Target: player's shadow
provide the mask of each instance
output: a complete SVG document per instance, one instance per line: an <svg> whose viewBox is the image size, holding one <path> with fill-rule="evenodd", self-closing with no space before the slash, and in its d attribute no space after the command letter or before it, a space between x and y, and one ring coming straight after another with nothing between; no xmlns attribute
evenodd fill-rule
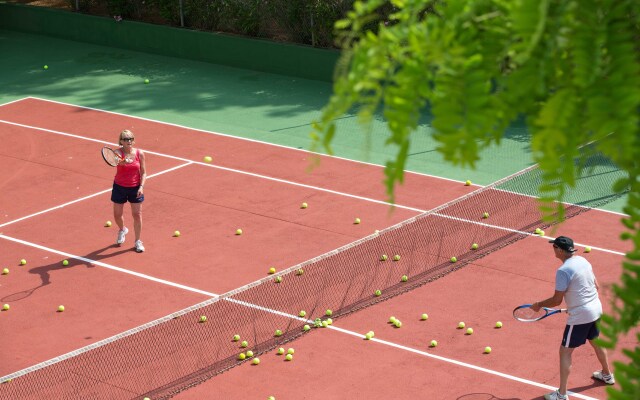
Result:
<svg viewBox="0 0 640 400"><path fill-rule="evenodd" d="M63 265L63 259L62 257L56 262L32 268L28 270L29 273L39 275L41 281L39 285L27 290L6 295L0 299L1 302L16 301L21 300L30 296L38 289L51 283L51 273L59 270L63 270L84 265L90 269L96 266L90 261L99 261L125 253L133 251L129 246L125 247L119 247L116 243L96 250L78 258L70 258L67 265ZM109 249L118 249L120 250L104 253Z"/></svg>

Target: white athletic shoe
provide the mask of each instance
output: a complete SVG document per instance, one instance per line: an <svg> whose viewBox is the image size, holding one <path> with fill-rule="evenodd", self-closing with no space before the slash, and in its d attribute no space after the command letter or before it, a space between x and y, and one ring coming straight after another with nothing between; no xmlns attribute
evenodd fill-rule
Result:
<svg viewBox="0 0 640 400"><path fill-rule="evenodd" d="M557 390L555 391L544 395L544 398L547 400L568 400L570 396L566 395L561 395Z"/></svg>
<svg viewBox="0 0 640 400"><path fill-rule="evenodd" d="M613 375L614 374L606 375L602 373L604 372L600 371L596 371L592 375L594 379L602 381L609 385L611 385L615 384L615 379Z"/></svg>
<svg viewBox="0 0 640 400"><path fill-rule="evenodd" d="M125 236L128 232L128 228L126 227L122 228L124 229L118 231L117 241L115 242L119 245L121 245L126 241Z"/></svg>
<svg viewBox="0 0 640 400"><path fill-rule="evenodd" d="M145 250L143 243L141 240L137 240L135 243L135 251L139 253L144 252Z"/></svg>

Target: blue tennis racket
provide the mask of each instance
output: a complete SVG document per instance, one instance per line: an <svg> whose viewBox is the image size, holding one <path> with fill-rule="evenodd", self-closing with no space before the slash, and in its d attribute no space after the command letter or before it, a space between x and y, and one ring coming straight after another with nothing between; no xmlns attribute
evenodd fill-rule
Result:
<svg viewBox="0 0 640 400"><path fill-rule="evenodd" d="M532 309L532 304L525 304L515 308L513 311L513 315L515 319L524 322L531 322L538 321L547 317L563 312L567 312L567 309L555 309L543 307L538 310L537 312Z"/></svg>

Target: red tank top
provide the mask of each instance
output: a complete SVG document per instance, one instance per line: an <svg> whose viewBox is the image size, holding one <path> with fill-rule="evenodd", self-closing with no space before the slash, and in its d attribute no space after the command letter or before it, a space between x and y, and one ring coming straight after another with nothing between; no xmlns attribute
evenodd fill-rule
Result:
<svg viewBox="0 0 640 400"><path fill-rule="evenodd" d="M126 187L135 187L140 185L141 178L140 175L140 164L139 149L136 149L135 156L131 163L125 163L117 166L116 174L114 180L115 183L121 186ZM122 150L120 150L120 154L123 155Z"/></svg>

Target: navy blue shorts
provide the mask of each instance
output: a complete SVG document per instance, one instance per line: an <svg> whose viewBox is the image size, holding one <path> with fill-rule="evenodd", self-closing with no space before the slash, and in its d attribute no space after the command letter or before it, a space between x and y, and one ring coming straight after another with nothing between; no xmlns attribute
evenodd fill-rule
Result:
<svg viewBox="0 0 640 400"><path fill-rule="evenodd" d="M142 203L144 200L144 194L140 198L136 197L138 192L139 186L133 187L124 187L114 183L111 196L111 201L118 204L123 204L127 202L134 203Z"/></svg>
<svg viewBox="0 0 640 400"><path fill-rule="evenodd" d="M593 340L599 336L598 321L594 321L586 324L570 325L566 325L563 335L562 344L563 347L574 348L578 347L586 343L587 340Z"/></svg>

